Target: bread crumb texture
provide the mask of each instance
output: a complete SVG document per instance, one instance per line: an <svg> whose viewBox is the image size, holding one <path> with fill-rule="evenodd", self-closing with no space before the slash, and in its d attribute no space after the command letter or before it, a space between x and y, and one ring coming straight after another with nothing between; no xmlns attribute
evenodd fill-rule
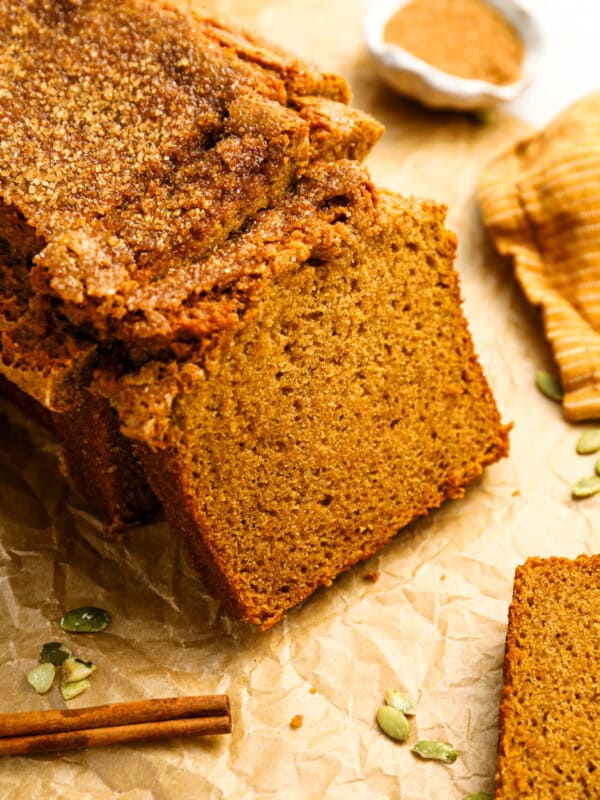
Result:
<svg viewBox="0 0 600 800"><path fill-rule="evenodd" d="M72 472L85 468L84 492L124 519L142 518L153 499L143 476L164 506L170 527L181 536L200 575L232 614L268 629L288 610L384 545L403 525L463 492L484 468L507 453L507 435L475 353L462 311L454 259L457 240L444 226L445 209L434 202L405 199L377 191L358 162L381 134L381 125L349 107L346 81L317 70L217 20L191 2L136 0L0 0L0 297L1 373L62 417L54 423L71 441L65 457ZM128 440L133 440L143 470L133 469ZM88 389L99 401L86 421Z"/></svg>
<svg viewBox="0 0 600 800"><path fill-rule="evenodd" d="M148 370L119 382L112 397L128 435L143 442L142 459L151 484L184 535L195 563L234 614L267 628L289 608L357 562L373 554L404 525L449 498L462 496L465 487L507 451L507 436L475 354L461 309L457 275L453 267L456 239L443 225L444 209L436 204L374 194L361 168L348 162L316 168L299 186L290 204L259 214L244 235L226 245L220 257L231 257L238 266L253 258L268 276L253 288L252 308L234 333L223 335L201 373ZM157 402L163 385L164 404Z"/></svg>
<svg viewBox="0 0 600 800"><path fill-rule="evenodd" d="M496 800L551 800L589 800L600 796L600 742L598 734L600 723L599 701L600 688L600 556L581 556L576 559L552 558L546 559L532 558L516 570L512 603L510 607L504 670L505 681L500 708L500 741L496 783Z"/></svg>

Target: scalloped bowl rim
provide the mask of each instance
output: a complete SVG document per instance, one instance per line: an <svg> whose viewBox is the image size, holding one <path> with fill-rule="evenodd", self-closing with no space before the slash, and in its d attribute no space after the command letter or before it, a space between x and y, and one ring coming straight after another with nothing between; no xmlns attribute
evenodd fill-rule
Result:
<svg viewBox="0 0 600 800"><path fill-rule="evenodd" d="M418 58L397 45L384 42L383 33L386 24L396 11L411 0L382 0L373 5L366 15L364 21L364 34L369 52L376 65L381 76L387 83L427 103L426 95L428 90L438 98L434 105L443 105L446 97L448 108L469 106L475 108L482 105L496 104L514 99L532 81L542 54L544 41L541 26L532 8L517 0L486 0L503 14L515 28L524 45L525 53L522 76L516 82L500 85L477 79L462 78L442 70ZM415 82L411 92L399 86L405 87L407 78Z"/></svg>

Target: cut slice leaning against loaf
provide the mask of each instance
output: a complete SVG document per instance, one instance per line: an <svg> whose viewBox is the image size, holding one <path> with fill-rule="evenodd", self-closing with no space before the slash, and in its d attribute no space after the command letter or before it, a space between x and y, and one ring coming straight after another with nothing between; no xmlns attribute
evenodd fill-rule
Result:
<svg viewBox="0 0 600 800"><path fill-rule="evenodd" d="M96 382L118 410L124 433L139 442L142 464L172 527L183 536L194 562L213 591L233 614L268 629L286 610L386 543L402 526L461 492L486 466L507 453L507 435L474 351L461 309L457 274L453 267L456 238L443 227L444 209L432 202L408 200L385 193L377 195L362 169L348 161L315 167L288 198L276 208L260 212L246 228L207 258L200 268L215 281L204 299L208 338L202 363L148 363L136 374L117 379L106 369ZM223 330L210 330L210 319L223 319L218 308L233 295L238 298L239 320Z"/></svg>

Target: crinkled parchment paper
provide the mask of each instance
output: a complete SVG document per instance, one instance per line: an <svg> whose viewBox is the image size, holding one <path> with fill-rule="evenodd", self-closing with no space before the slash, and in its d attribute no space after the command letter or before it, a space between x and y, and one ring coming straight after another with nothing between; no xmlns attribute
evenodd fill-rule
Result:
<svg viewBox="0 0 600 800"><path fill-rule="evenodd" d="M280 0L276 2L228 0L218 6L274 40L351 79L356 103L384 121L388 131L368 161L376 183L404 192L433 196L450 204L449 224L460 233L459 262L466 310L478 350L505 419L514 421L511 457L487 471L461 501L455 501L406 529L380 554L318 593L265 634L223 616L191 572L163 522L135 530L123 544L102 542L95 523L61 477L53 439L5 404L0 409L0 627L5 645L0 649L0 710L7 711L64 706L56 690L42 699L27 686L25 677L44 641L67 638L57 624L64 609L90 603L110 610L114 621L104 633L70 639L77 653L98 662L91 689L70 703L74 707L144 697L222 692L230 694L234 721L233 736L114 747L62 755L6 758L0 762L0 798L172 800L232 798L459 800L470 790L492 790L505 629L514 568L529 555L573 555L600 550L600 528L593 532L593 518L600 516L599 497L577 503L570 499L569 483L592 470L592 462L573 453L578 430L562 421L560 408L538 394L533 385L534 370L552 364L538 322L515 285L509 266L493 253L482 228L473 194L481 166L524 132L524 125L506 117L486 126L456 116L419 110L384 89L370 71L361 39L361 19L367 0ZM417 760L406 745L397 745L378 732L374 717L386 687L402 687L419 702L411 738L440 738L454 743L461 753L453 767ZM296 714L304 715L304 726L294 731L288 724ZM375 583L365 577L373 570L381 575Z"/></svg>

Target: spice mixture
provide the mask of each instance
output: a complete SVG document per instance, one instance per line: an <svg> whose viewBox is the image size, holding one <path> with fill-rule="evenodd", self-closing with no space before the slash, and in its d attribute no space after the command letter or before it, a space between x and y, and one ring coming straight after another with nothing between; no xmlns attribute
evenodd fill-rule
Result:
<svg viewBox="0 0 600 800"><path fill-rule="evenodd" d="M517 81L521 74L524 52L523 43L510 23L491 5L483 0L413 0L395 12L384 29L384 40L403 48L417 57L442 70L464 78L483 80L498 85L508 84Z"/></svg>

